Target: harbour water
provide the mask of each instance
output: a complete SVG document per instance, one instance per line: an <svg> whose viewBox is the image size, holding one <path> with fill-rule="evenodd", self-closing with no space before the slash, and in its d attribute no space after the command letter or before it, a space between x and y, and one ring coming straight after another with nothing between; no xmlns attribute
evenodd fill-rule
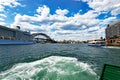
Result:
<svg viewBox="0 0 120 80"><path fill-rule="evenodd" d="M0 45L0 80L99 80L100 75L102 70L103 64L110 64L120 66L120 47L92 47L88 46L85 44L35 44L33 45Z"/></svg>

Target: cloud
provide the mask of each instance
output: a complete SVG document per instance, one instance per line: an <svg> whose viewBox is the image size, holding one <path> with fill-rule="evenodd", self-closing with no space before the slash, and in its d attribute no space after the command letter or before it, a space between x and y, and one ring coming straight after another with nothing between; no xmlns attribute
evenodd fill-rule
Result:
<svg viewBox="0 0 120 80"><path fill-rule="evenodd" d="M4 21L4 19L2 18L0 18L0 21Z"/></svg>
<svg viewBox="0 0 120 80"><path fill-rule="evenodd" d="M97 37L98 38L102 36L104 36L104 30L108 24L112 21L116 19L116 17L111 17L104 19L106 20L100 20L96 18L101 14L95 10L90 10L87 12L83 14L76 13L72 16L66 16L69 12L69 10L65 9L56 9L55 13L54 14L50 14L50 8L45 5L42 6L38 7L36 10L37 13L33 16L25 15L25 14L23 15L17 14L14 19L14 23L10 25L12 26L10 27L21 26L22 31L23 30L28 30L32 32L41 32L45 33L56 40L61 40L65 39L70 40L68 39L75 40L83 40L92 39L96 37L92 35L96 35Z"/></svg>
<svg viewBox="0 0 120 80"><path fill-rule="evenodd" d="M68 14L69 11L66 9L63 10L59 9L57 11L56 9L56 14L63 16L67 14Z"/></svg>
<svg viewBox="0 0 120 80"><path fill-rule="evenodd" d="M0 25L5 25L5 22L0 21Z"/></svg>
<svg viewBox="0 0 120 80"><path fill-rule="evenodd" d="M0 6L5 7L3 6L15 7L19 5L20 7L21 4L15 0L0 0Z"/></svg>
<svg viewBox="0 0 120 80"><path fill-rule="evenodd" d="M36 10L39 15L40 13L41 17L47 17L49 14L50 10L47 6L43 5L42 7L38 7L38 9Z"/></svg>
<svg viewBox="0 0 120 80"><path fill-rule="evenodd" d="M18 6L22 6L20 3L15 0L0 0L0 17L3 17L1 18L0 19L0 21L6 21L4 19L8 16L5 15L6 11L5 12L6 7L8 7L12 8ZM0 22L0 25L5 25L5 22Z"/></svg>
<svg viewBox="0 0 120 80"><path fill-rule="evenodd" d="M7 16L3 14L0 14L0 25L5 25L5 21L4 23L5 20L3 19L7 17Z"/></svg>
<svg viewBox="0 0 120 80"><path fill-rule="evenodd" d="M0 25L4 25L6 23L2 22L6 20L3 19L7 17L7 16L3 14L0 14Z"/></svg>
<svg viewBox="0 0 120 80"><path fill-rule="evenodd" d="M2 17L6 18L7 16L4 14L0 14L0 17Z"/></svg>
<svg viewBox="0 0 120 80"><path fill-rule="evenodd" d="M0 4L0 12L4 11L4 7Z"/></svg>
<svg viewBox="0 0 120 80"><path fill-rule="evenodd" d="M120 14L120 0L81 0L88 3L89 7L93 8L95 11L102 13L103 12L107 12L105 13L110 12L111 12L112 15L116 15Z"/></svg>
<svg viewBox="0 0 120 80"><path fill-rule="evenodd" d="M14 23L9 26L12 28L16 28L16 26L20 26L22 30L34 32L41 32L46 31L45 27L47 26L41 25L41 27L38 25L33 24L34 22L38 22L37 18L39 17L30 16L26 15L21 16L23 15L17 14L14 19Z"/></svg>

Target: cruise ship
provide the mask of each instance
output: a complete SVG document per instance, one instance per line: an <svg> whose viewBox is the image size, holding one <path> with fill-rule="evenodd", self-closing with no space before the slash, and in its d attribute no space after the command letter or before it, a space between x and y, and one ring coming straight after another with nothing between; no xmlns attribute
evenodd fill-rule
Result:
<svg viewBox="0 0 120 80"><path fill-rule="evenodd" d="M33 41L33 37L30 33L30 32L25 31L21 31L19 26L16 27L19 29L14 29L3 26L0 25L0 45L9 44L32 44L36 43Z"/></svg>

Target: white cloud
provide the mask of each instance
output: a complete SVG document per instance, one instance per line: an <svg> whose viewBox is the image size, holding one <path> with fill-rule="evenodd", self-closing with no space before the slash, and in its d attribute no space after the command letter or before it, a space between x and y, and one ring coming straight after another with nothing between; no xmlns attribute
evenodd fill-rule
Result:
<svg viewBox="0 0 120 80"><path fill-rule="evenodd" d="M0 12L4 12L5 6L11 7L22 6L20 3L15 0L0 0Z"/></svg>
<svg viewBox="0 0 120 80"><path fill-rule="evenodd" d="M13 27L14 27L18 25L22 27L20 28L23 30L29 30L33 32L41 32L45 33L56 40L70 39L75 40L84 40L96 38L93 35L97 35L98 36L97 38L103 36L104 30L107 24L108 24L112 21L116 19L116 17L110 17L102 21L96 18L100 14L94 10L91 10L84 14L81 14L77 13L72 16L68 17L66 15L69 11L66 9L57 9L55 14L50 14L50 9L45 4L44 6L38 7L36 10L37 14L34 14L34 16L24 15L17 14L14 19L14 23L10 26Z"/></svg>
<svg viewBox="0 0 120 80"><path fill-rule="evenodd" d="M13 8L14 7L18 6L22 6L20 3L15 0L0 0L0 17L3 17L1 18L0 19L2 21L4 21L4 18L8 17L4 14L8 12L5 11L6 6L9 7ZM7 23L3 22L0 22L0 25L5 25Z"/></svg>
<svg viewBox="0 0 120 80"><path fill-rule="evenodd" d="M99 26L100 24L103 28L104 27L109 24L116 20L118 18L114 17L110 17L105 19L101 21L100 20Z"/></svg>
<svg viewBox="0 0 120 80"><path fill-rule="evenodd" d="M0 7L0 12L4 11L4 8L1 4Z"/></svg>
<svg viewBox="0 0 120 80"><path fill-rule="evenodd" d="M4 19L2 18L0 18L0 21L4 21Z"/></svg>
<svg viewBox="0 0 120 80"><path fill-rule="evenodd" d="M15 0L0 0L0 5L4 6L15 7L19 5L19 6L22 5Z"/></svg>
<svg viewBox="0 0 120 80"><path fill-rule="evenodd" d="M14 21L16 21L12 24L11 25L10 27L12 28L16 28L16 26L20 26L22 30L25 30L34 32L38 31L37 32L41 31L45 31L47 29L43 28L46 26L42 25L41 27L37 25L33 25L32 22L35 22L35 19L37 23L37 17L32 16L24 15L23 16L19 14L18 13L15 17Z"/></svg>
<svg viewBox="0 0 120 80"><path fill-rule="evenodd" d="M0 14L0 25L5 25L5 21L4 23L5 19L3 19L7 17L7 16L3 14Z"/></svg>
<svg viewBox="0 0 120 80"><path fill-rule="evenodd" d="M92 27L88 28L88 31L92 31L100 29L99 28L99 26L95 27Z"/></svg>
<svg viewBox="0 0 120 80"><path fill-rule="evenodd" d="M5 25L5 22L1 22L0 20L0 25Z"/></svg>
<svg viewBox="0 0 120 80"><path fill-rule="evenodd" d="M41 7L37 7L39 8L35 11L39 12L37 13L41 15L41 17L47 17L49 15L50 9L46 6L45 5Z"/></svg>
<svg viewBox="0 0 120 80"><path fill-rule="evenodd" d="M107 12L111 11L112 16L113 15L117 15L120 14L120 0L81 0L88 3L89 7L93 8L95 11L100 12Z"/></svg>
<svg viewBox="0 0 120 80"><path fill-rule="evenodd" d="M0 17L2 17L6 18L7 16L4 14L0 14Z"/></svg>
<svg viewBox="0 0 120 80"><path fill-rule="evenodd" d="M114 15L116 15L120 14L120 8L118 8L114 9L111 13ZM120 7L120 6L119 5L119 7Z"/></svg>
<svg viewBox="0 0 120 80"><path fill-rule="evenodd" d="M69 11L66 9L63 10L59 9L57 11L56 9L56 14L63 16L67 14L68 14Z"/></svg>

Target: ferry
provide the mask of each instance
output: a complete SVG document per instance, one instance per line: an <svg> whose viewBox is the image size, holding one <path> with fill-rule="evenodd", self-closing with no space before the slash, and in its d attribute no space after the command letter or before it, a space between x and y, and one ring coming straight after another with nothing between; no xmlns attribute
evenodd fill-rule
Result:
<svg viewBox="0 0 120 80"><path fill-rule="evenodd" d="M21 31L19 26L17 26L17 29L14 29L3 26L0 25L0 45L4 45L7 44L5 45L10 44L34 44L35 42L33 40L33 36L34 35L30 34L30 32L25 31Z"/></svg>
<svg viewBox="0 0 120 80"><path fill-rule="evenodd" d="M104 46L105 46L105 41L98 41L94 40L94 41L89 42L88 45L89 46L97 47Z"/></svg>

